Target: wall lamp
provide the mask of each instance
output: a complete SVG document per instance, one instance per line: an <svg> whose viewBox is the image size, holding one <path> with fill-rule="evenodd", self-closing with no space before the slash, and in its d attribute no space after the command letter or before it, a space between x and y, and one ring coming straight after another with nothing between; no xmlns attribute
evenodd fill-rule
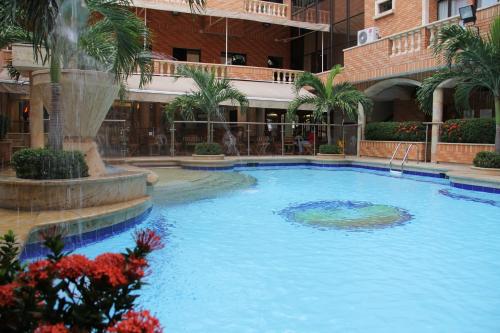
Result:
<svg viewBox="0 0 500 333"><path fill-rule="evenodd" d="M459 13L462 20L464 24L466 24L472 22L475 24L476 20L476 9L474 5L467 5L469 6L460 7L459 9Z"/></svg>

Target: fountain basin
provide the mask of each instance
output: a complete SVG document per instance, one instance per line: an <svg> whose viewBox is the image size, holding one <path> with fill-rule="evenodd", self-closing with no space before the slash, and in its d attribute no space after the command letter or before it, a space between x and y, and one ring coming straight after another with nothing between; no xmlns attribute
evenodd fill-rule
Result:
<svg viewBox="0 0 500 333"><path fill-rule="evenodd" d="M122 173L93 177L63 180L30 180L11 177L0 178L0 208L15 210L30 211L65 210L100 206L129 201L147 196L147 172L127 171Z"/></svg>

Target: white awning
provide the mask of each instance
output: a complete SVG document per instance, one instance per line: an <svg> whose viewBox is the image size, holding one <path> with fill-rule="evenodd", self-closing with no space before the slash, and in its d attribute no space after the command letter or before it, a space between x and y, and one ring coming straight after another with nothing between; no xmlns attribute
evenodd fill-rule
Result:
<svg viewBox="0 0 500 333"><path fill-rule="evenodd" d="M184 78L178 78L163 76L154 76L152 82L140 90L138 76L133 76L128 81L128 99L134 101L151 102L168 103L178 96L183 95L192 91L197 91L197 88L192 79ZM263 108L287 109L289 104L296 96L293 85L284 83L265 82L253 81L231 80L232 85L248 97L250 107ZM301 96L308 95L312 95L303 88L299 93ZM312 110L312 106L305 105L300 109L305 110ZM231 105L229 102L223 105Z"/></svg>

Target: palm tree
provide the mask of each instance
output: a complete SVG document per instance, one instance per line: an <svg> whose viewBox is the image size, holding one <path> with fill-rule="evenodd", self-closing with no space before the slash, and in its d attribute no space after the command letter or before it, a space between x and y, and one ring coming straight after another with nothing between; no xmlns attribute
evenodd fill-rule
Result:
<svg viewBox="0 0 500 333"><path fill-rule="evenodd" d="M423 111L432 114L432 98L434 90L442 83L447 80L452 79L456 84L454 97L456 106L462 110L470 109L469 102L470 93L480 89L488 90L494 98L496 127L495 150L500 153L500 16L492 22L488 34L482 36L478 30L465 29L458 25L451 25L442 28L438 35L437 43L432 47L435 55L443 55L447 65L432 76L424 80L422 87L417 91L417 99Z"/></svg>
<svg viewBox="0 0 500 333"><path fill-rule="evenodd" d="M54 149L61 150L63 141L63 114L60 96L61 90L60 77L62 68L96 69L113 73L117 82L122 85L130 75L139 70L141 87L151 81L153 70L151 53L144 47L149 44L150 34L144 22L130 10L133 4L131 0L0 0L0 48L15 42L23 42L32 44L35 61L40 61L44 64L49 61L51 84L51 114L49 126L49 146ZM206 0L188 0L192 10L202 8Z"/></svg>
<svg viewBox="0 0 500 333"><path fill-rule="evenodd" d="M211 131L211 121L219 119L223 120L224 118L220 108L220 104L229 100L232 104L240 106L242 111L246 111L249 103L245 95L231 85L230 81L225 78L217 78L214 71L208 72L189 66L181 66L178 71L178 75L192 79L199 90L178 97L165 107L165 110L167 119L173 119L173 115L176 110L180 110L182 115L186 119L194 119L196 111L207 115L207 142L212 143L213 139Z"/></svg>
<svg viewBox="0 0 500 333"><path fill-rule="evenodd" d="M294 85L297 96L290 104L288 110L288 117L294 119L300 106L309 104L314 106L313 117L317 120L322 120L325 113L327 118L327 134L328 144L332 143L331 132L331 112L338 110L342 113L342 124L346 115L350 118L354 118L358 111L358 105L361 104L367 112L372 108L372 101L358 90L350 83L346 82L334 84L334 79L341 71L341 65L336 65L331 70L327 77L326 82L324 82L317 76L311 73L307 72L303 74L295 81ZM314 96L299 96L298 93L303 87L309 87L313 89Z"/></svg>

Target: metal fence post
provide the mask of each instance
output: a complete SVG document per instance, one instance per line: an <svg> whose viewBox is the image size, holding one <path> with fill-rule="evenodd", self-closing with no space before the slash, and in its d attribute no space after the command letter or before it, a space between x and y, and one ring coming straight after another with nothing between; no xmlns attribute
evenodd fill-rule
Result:
<svg viewBox="0 0 500 333"><path fill-rule="evenodd" d="M250 156L250 124L247 124L247 156Z"/></svg>
<svg viewBox="0 0 500 333"><path fill-rule="evenodd" d="M175 124L176 123L172 122L171 129L170 128L171 136L171 146L170 150L171 154L171 157L174 157L175 155Z"/></svg>
<svg viewBox="0 0 500 333"><path fill-rule="evenodd" d="M313 128L313 156L316 156L316 131L317 133L316 129L316 125L314 125Z"/></svg>
<svg viewBox="0 0 500 333"><path fill-rule="evenodd" d="M282 155L283 157L285 153L284 150L284 125L282 122L281 127L281 143Z"/></svg>

